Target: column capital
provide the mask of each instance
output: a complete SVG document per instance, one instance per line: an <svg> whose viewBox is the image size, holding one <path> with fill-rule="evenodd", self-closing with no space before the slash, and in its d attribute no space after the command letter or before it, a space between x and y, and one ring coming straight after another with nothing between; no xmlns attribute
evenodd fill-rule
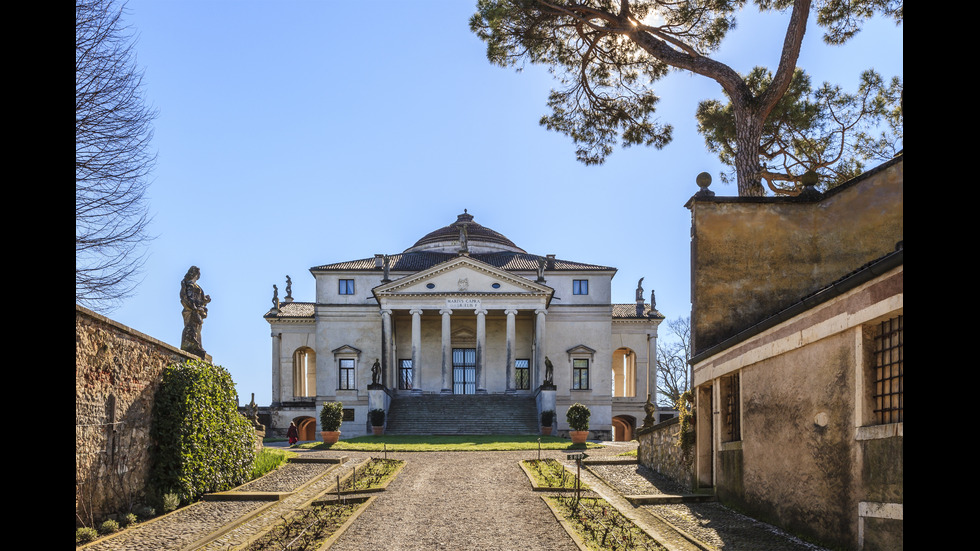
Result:
<svg viewBox="0 0 980 551"><path fill-rule="evenodd" d="M519 310L515 308L509 308L504 310L505 315L511 316L512 315L517 315L519 312Z"/></svg>
<svg viewBox="0 0 980 551"><path fill-rule="evenodd" d="M392 309L388 308L384 308L380 310L381 315L384 316L389 316L393 313Z"/></svg>
<svg viewBox="0 0 980 551"><path fill-rule="evenodd" d="M537 308L539 309L535 309L535 314L538 315L547 315L548 311L547 308Z"/></svg>
<svg viewBox="0 0 980 551"><path fill-rule="evenodd" d="M442 315L451 315L453 312L453 310L448 308L442 308L444 309L440 309L439 312Z"/></svg>
<svg viewBox="0 0 980 551"><path fill-rule="evenodd" d="M476 309L474 310L474 314L478 315L482 315L484 316L489 312L487 311L489 310L485 309L480 308L482 309Z"/></svg>
<svg viewBox="0 0 980 551"><path fill-rule="evenodd" d="M410 310L410 314L415 315L420 315L424 312L423 311L421 308L413 308Z"/></svg>

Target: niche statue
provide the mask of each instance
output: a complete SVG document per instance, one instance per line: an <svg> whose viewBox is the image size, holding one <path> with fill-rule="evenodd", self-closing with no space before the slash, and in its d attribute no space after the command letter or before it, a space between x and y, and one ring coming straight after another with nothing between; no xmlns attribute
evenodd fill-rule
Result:
<svg viewBox="0 0 980 551"><path fill-rule="evenodd" d="M182 313L184 324L181 343L181 349L204 358L206 353L202 346L201 335L203 319L207 317L207 305L211 300L210 296L205 294L197 282L200 277L199 267L191 266L181 282L180 299L183 308Z"/></svg>

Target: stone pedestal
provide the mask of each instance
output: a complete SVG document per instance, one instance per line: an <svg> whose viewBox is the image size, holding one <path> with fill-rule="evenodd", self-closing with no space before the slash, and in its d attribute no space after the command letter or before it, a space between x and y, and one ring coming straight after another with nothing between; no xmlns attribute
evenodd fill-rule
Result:
<svg viewBox="0 0 980 551"><path fill-rule="evenodd" d="M544 384L539 387L537 394L537 401L539 420L541 411L556 410L556 398L557 388L553 385ZM554 425L557 425L557 411Z"/></svg>
<svg viewBox="0 0 980 551"><path fill-rule="evenodd" d="M370 384L368 388L369 406L369 410L380 409L387 411L387 394L383 385Z"/></svg>

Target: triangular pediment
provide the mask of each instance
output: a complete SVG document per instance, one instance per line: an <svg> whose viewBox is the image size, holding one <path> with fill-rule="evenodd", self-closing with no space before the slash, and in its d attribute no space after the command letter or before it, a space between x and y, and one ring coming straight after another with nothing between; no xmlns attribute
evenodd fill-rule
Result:
<svg viewBox="0 0 980 551"><path fill-rule="evenodd" d="M471 258L467 256L459 256L425 270L373 288L376 297L389 297L397 295L456 295L460 294L487 295L534 295L550 298L554 291L552 288Z"/></svg>
<svg viewBox="0 0 980 551"><path fill-rule="evenodd" d="M567 350L566 353L570 355L580 354L584 354L595 355L596 350L582 344L580 344Z"/></svg>

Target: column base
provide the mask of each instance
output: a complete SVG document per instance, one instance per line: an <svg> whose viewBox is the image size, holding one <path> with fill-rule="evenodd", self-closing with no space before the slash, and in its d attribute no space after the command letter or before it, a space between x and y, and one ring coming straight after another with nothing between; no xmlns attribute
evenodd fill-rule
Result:
<svg viewBox="0 0 980 551"><path fill-rule="evenodd" d="M488 394L487 390L485 389L478 389L474 392L478 395L484 395Z"/></svg>
<svg viewBox="0 0 980 551"><path fill-rule="evenodd" d="M446 395L447 394L451 395L452 393L453 395L453 391L454 390L450 389L443 388L442 390L441 388L440 394Z"/></svg>
<svg viewBox="0 0 980 551"><path fill-rule="evenodd" d="M422 389L416 388L415 388L410 391L411 396L412 395L422 395L423 393Z"/></svg>

